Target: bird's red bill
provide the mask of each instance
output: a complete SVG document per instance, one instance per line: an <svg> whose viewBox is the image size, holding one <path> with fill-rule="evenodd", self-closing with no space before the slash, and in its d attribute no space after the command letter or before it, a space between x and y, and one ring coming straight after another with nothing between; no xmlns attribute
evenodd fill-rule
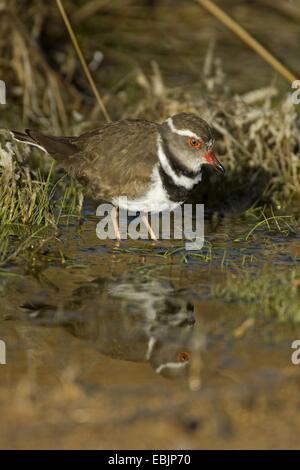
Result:
<svg viewBox="0 0 300 470"><path fill-rule="evenodd" d="M211 151L210 151L206 153L204 157L206 161L208 164L213 166L215 170L219 173L225 173L225 169L223 165L221 163L216 157L214 153Z"/></svg>

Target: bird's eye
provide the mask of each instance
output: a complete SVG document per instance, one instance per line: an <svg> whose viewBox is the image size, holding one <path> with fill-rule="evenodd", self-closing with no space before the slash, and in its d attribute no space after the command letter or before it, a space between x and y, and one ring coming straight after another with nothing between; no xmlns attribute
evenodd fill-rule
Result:
<svg viewBox="0 0 300 470"><path fill-rule="evenodd" d="M196 149L201 148L202 144L202 142L198 139L191 137L192 138L188 138L188 145L193 148Z"/></svg>
<svg viewBox="0 0 300 470"><path fill-rule="evenodd" d="M179 362L183 363L189 361L191 355L190 352L186 351L182 351L177 354L177 362Z"/></svg>

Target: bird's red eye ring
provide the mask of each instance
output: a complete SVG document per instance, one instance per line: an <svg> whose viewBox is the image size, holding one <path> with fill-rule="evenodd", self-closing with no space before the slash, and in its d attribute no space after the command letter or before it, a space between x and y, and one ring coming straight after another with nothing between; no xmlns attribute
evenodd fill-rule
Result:
<svg viewBox="0 0 300 470"><path fill-rule="evenodd" d="M177 362L183 363L189 361L191 355L190 352L186 351L182 351L178 353L176 358L177 360Z"/></svg>
<svg viewBox="0 0 300 470"><path fill-rule="evenodd" d="M198 149L202 147L202 142L200 140L193 137L189 137L187 142L189 146L195 149Z"/></svg>

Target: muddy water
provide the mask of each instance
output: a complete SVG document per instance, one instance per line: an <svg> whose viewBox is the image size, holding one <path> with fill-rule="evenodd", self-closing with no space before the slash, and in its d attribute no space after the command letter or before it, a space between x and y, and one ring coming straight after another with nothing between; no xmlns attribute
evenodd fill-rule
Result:
<svg viewBox="0 0 300 470"><path fill-rule="evenodd" d="M87 208L82 226L61 227L60 241L50 245L31 271L27 266L9 267L10 277L2 273L1 339L7 344L7 364L0 366L1 447L20 448L137 448L298 447L297 421L299 370L291 362L291 342L300 336L300 327L262 316L259 311L253 315L245 304L225 303L212 295L212 285L225 281L227 273L254 269L258 272L271 261L284 273L299 264L300 239L297 234L283 235L260 227L249 241L245 241L245 236L253 224L246 220L226 217L216 226L206 223L206 246L200 256L183 257L182 242L164 241L156 247L145 241L138 242L124 241L119 248L111 241L105 242L98 239L95 232L97 220ZM176 249L178 253L165 255Z"/></svg>

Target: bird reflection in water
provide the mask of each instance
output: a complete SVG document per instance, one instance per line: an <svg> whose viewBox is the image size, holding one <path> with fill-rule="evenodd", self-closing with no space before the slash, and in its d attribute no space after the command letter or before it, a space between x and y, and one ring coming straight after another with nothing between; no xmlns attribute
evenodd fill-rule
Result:
<svg viewBox="0 0 300 470"><path fill-rule="evenodd" d="M42 326L62 326L75 336L92 342L101 353L116 359L137 362L149 362L154 371L166 377L176 377L184 375L187 371L191 355L191 344L193 329L195 322L194 307L179 290L175 289L171 283L142 276L138 278L127 274L113 281L100 278L85 284L74 290L71 297L63 306L56 307L35 302L23 306L27 309L29 321Z"/></svg>
<svg viewBox="0 0 300 470"><path fill-rule="evenodd" d="M155 372L166 377L181 377L187 372L191 356L191 346L193 327L195 323L194 308L192 304L186 300L185 295L174 287L171 283L152 278L132 276L127 274L114 280L107 280L100 278L81 286L73 292L71 299L60 308L36 303L24 305L29 311L28 318L36 324L47 326L63 326L76 337L91 341L101 353L115 359L137 362L148 362Z"/></svg>

